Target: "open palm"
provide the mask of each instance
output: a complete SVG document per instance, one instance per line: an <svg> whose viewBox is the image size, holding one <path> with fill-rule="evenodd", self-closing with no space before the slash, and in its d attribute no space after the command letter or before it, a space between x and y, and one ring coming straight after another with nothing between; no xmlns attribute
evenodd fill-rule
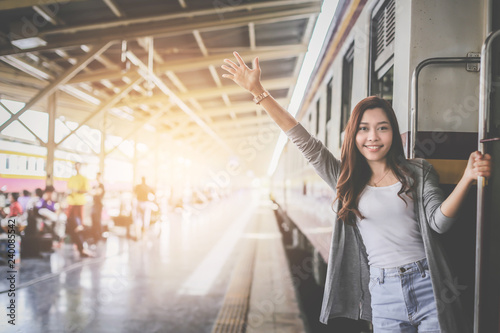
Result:
<svg viewBox="0 0 500 333"><path fill-rule="evenodd" d="M240 86L245 89L253 93L258 92L261 88L260 80L261 72L259 64L258 58L253 59L253 68L251 69L247 66L241 57L237 52L233 52L238 62L238 65L229 59L224 59L224 62L229 66L223 65L220 67L230 73L228 74L223 74L222 77L227 78L232 80Z"/></svg>

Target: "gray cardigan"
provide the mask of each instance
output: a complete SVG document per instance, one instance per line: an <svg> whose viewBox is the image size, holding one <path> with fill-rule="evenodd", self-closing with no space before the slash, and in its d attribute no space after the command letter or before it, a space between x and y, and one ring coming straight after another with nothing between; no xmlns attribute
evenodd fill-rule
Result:
<svg viewBox="0 0 500 333"><path fill-rule="evenodd" d="M459 333L471 331L465 321L459 297L461 291L456 277L452 274L444 251L436 236L436 232L442 233L448 230L456 219L447 217L442 213L440 207L444 199L443 193L439 186L439 178L433 167L424 159L407 160L407 167L412 171L417 183L416 189L413 193L415 212L422 236L437 305L439 321L442 333ZM371 300L368 287L369 281L369 267L366 251L357 226L347 225L336 217L330 251L320 321L326 324L329 319L337 317L344 317L371 321ZM314 137L299 123L285 133L298 148L323 180L335 191L341 163L319 140Z"/></svg>

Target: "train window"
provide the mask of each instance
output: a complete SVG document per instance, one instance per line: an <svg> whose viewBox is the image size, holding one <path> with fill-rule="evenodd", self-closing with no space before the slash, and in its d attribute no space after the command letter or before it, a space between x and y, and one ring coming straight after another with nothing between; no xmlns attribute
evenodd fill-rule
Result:
<svg viewBox="0 0 500 333"><path fill-rule="evenodd" d="M370 73L371 77L369 81L369 91L370 95L375 95L388 100L392 103L393 81L394 48L395 30L395 0L388 0L382 3L381 7L375 10L372 19L371 58L370 65L371 69Z"/></svg>
<svg viewBox="0 0 500 333"><path fill-rule="evenodd" d="M393 72L394 68L392 65L391 68L380 77L373 81L372 86L373 90L372 94L376 95L388 101L392 104L393 96L393 80L394 74Z"/></svg>
<svg viewBox="0 0 500 333"><path fill-rule="evenodd" d="M329 82L327 86L327 90L326 109L326 120L325 125L326 123L325 130L325 145L328 145L328 125L331 118L332 106L332 97L333 81L333 77Z"/></svg>
<svg viewBox="0 0 500 333"><path fill-rule="evenodd" d="M8 156L6 156L5 163L5 169L9 169L10 167L10 157Z"/></svg>
<svg viewBox="0 0 500 333"><path fill-rule="evenodd" d="M340 135L340 145L342 144L343 132L348 122L349 117L351 110L352 85L353 83L353 66L354 48L354 44L352 44L346 53L343 60L342 79L342 87L341 110Z"/></svg>

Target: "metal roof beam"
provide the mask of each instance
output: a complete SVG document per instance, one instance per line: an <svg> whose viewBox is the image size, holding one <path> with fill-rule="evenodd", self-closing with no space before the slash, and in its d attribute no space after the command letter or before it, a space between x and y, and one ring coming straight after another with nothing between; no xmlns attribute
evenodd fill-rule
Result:
<svg viewBox="0 0 500 333"><path fill-rule="evenodd" d="M104 2L113 13L118 17L126 17L125 13L119 8L114 0L103 0Z"/></svg>
<svg viewBox="0 0 500 333"><path fill-rule="evenodd" d="M55 78L58 74L49 72L44 68L38 66L23 59L12 56L0 57L0 60L23 72L43 81L43 84L39 81L31 86L40 86L39 90L46 87L46 83ZM74 96L83 101L97 105L100 103L100 100L88 93L89 89L82 90L70 85L60 85L58 89ZM77 60L68 56L64 50L57 50L57 54L62 57L71 60L69 61L72 65L76 64ZM24 85L30 81L22 77L17 80L19 85ZM82 71L88 70L87 68L83 68Z"/></svg>
<svg viewBox="0 0 500 333"><path fill-rule="evenodd" d="M191 58L187 60L167 61L162 64L156 66L154 69L155 74L160 75L167 71L180 72L184 71L208 68L210 65L219 66L223 64L223 58L233 58L233 53L221 54L204 57L195 58ZM251 52L245 51L239 53L245 59L252 59L258 56L260 61L273 60L287 58L291 58L307 52L307 44L294 44L292 45L283 45L279 47L267 48L258 48ZM101 71L95 71L91 73L84 73L80 74L68 82L72 84L93 81L99 81L103 79L117 80L124 76L121 70L103 70Z"/></svg>
<svg viewBox="0 0 500 333"><path fill-rule="evenodd" d="M57 147L64 142L67 138L73 134L80 128L97 115L113 106L127 94L128 94L134 85L138 84L143 81L143 78L139 76L133 81L126 86L120 93L115 95L91 114L73 130L56 144Z"/></svg>
<svg viewBox="0 0 500 333"><path fill-rule="evenodd" d="M240 94L244 93L239 86L236 85L232 86L227 86L197 90L192 90L185 93L178 93L177 96L183 100L187 100L191 98L197 99L202 98L206 98L223 95L224 93L229 95L234 94ZM117 107L127 106L141 104L153 104L166 101L165 97L153 96L151 97L143 97L131 98L123 103L117 104ZM284 89L290 87L290 80L297 79L293 77L287 77L289 78L272 79L263 81L262 84L269 90ZM228 111L226 112L231 112L230 106L220 108ZM286 103L286 100L280 99L282 102ZM254 109L256 106L254 103L253 105ZM206 116L211 116L210 114L206 114ZM234 109L238 111L238 108Z"/></svg>
<svg viewBox="0 0 500 333"><path fill-rule="evenodd" d="M66 4L70 2L85 1L83 0L42 0L44 1L38 0L0 0L0 10L4 10L21 8L30 7L42 4L44 5L53 4L62 5Z"/></svg>
<svg viewBox="0 0 500 333"><path fill-rule="evenodd" d="M208 56L208 51L204 43L200 33L199 30L193 30L193 34L202 54L206 57Z"/></svg>
<svg viewBox="0 0 500 333"><path fill-rule="evenodd" d="M288 7L297 5L302 6L305 4L314 4L319 13L322 0L279 0L277 1L268 1L257 3L250 3L242 5L226 6L219 8L188 11L183 11L178 13L158 15L146 17L99 23L54 29L48 30L43 32L42 35L57 34L73 34L77 32L103 29L107 29L144 23L150 24L154 22L174 20L181 18L187 18L192 19L199 16L204 16L221 15L228 12L232 12L246 10L250 12L259 9L273 7ZM35 1L34 5L39 4L39 0ZM0 4L6 0L0 0ZM12 0L13 3L19 0ZM222 20L217 22L221 24ZM190 32L196 29L190 29Z"/></svg>
<svg viewBox="0 0 500 333"><path fill-rule="evenodd" d="M120 145L131 137L135 135L138 131L142 129L142 127L150 122L158 119L163 115L166 110L160 110L156 112L157 113L151 115L140 123L131 131L123 137L121 142L108 151L105 152L105 156L110 154L117 149Z"/></svg>
<svg viewBox="0 0 500 333"><path fill-rule="evenodd" d="M225 93L229 95L232 94L240 94L244 93L240 87L236 85L232 85L230 86L226 86L214 88L201 89L197 90L192 90L186 93L181 93L177 95L182 99L195 98L195 99L204 98L208 98L223 94ZM288 77L276 79L266 80L261 83L265 86L267 90L271 90L287 88L290 86L290 80L295 80L295 77Z"/></svg>
<svg viewBox="0 0 500 333"><path fill-rule="evenodd" d="M237 119L214 121L213 126L215 130L219 130L225 127L230 127L234 128L234 127L239 125L260 124L265 124L273 121L268 115L258 117L256 116ZM188 131L196 127L194 124L191 124L185 128Z"/></svg>
<svg viewBox="0 0 500 333"><path fill-rule="evenodd" d="M5 55L47 50L66 47L77 46L83 44L93 44L104 40L116 43L125 40L134 40L141 37L166 37L177 36L192 33L193 30L206 31L215 31L245 26L252 22L257 23L273 23L299 19L308 17L312 14L320 11L320 2L316 0L314 4L306 5L299 5L290 9L286 9L258 14L248 15L242 15L241 17L229 18L221 21L215 20L177 25L169 25L160 22L153 26L151 23L145 23L141 26L129 25L120 29L116 29L106 33L102 31L94 30L83 36L79 36L74 34L69 34L53 39L45 46L37 47L30 49L17 50L13 49L2 51L0 55ZM40 33L37 37L44 39L51 31L46 31Z"/></svg>
<svg viewBox="0 0 500 333"><path fill-rule="evenodd" d="M199 114L200 117L206 117L204 116L213 117L227 115L231 112L234 112L236 115L245 113L256 112L256 110L262 109L262 107L256 105L252 102L240 102L236 103L232 103L231 106L211 108L206 108L201 112ZM169 115L169 120L177 121L181 121L187 117L183 115L176 114L178 115ZM287 100L283 98L277 100L280 105L286 104Z"/></svg>
<svg viewBox="0 0 500 333"><path fill-rule="evenodd" d="M255 111L261 109L261 107L250 101L250 97L248 102L244 102L232 103L231 106L227 106L212 108L206 108L201 112L197 114L201 117L206 117L222 116L228 114L232 111L236 114L241 113L245 113ZM151 105L155 105L159 103L165 103L169 101L165 96L155 95L151 97L135 97L128 99L122 103L119 103L115 106L118 108L126 106L134 106L142 104ZM183 120L187 117L183 114L171 114L168 119L173 119L177 121ZM288 103L287 98L278 98L277 101L282 105ZM270 81L264 81L264 84L268 83ZM283 85L283 89L289 86Z"/></svg>
<svg viewBox="0 0 500 333"><path fill-rule="evenodd" d="M259 131L265 130L266 132L275 130L279 132L279 128L271 119L269 122L257 124L253 123L244 124L238 128L234 128L234 126L217 128L217 132L224 138L229 135L233 135L241 133L253 133L258 136ZM192 127L184 126L182 131L178 131L174 133L176 139L180 139L184 140L194 135L198 135L199 131L195 131Z"/></svg>
<svg viewBox="0 0 500 333"><path fill-rule="evenodd" d="M55 15L54 16L54 12L50 12L45 6L41 5L37 5L32 7L35 11L47 21L51 23L51 24L55 26L59 25L63 25L66 23Z"/></svg>
<svg viewBox="0 0 500 333"><path fill-rule="evenodd" d="M9 125L14 121L18 119L22 114L42 99L54 92L59 86L63 85L68 81L75 75L84 68L97 56L103 53L112 43L103 43L96 46L89 52L78 61L78 62L63 73L35 96L18 112L10 117L7 121L0 126L0 132L2 131Z"/></svg>
<svg viewBox="0 0 500 333"><path fill-rule="evenodd" d="M99 155L99 154L91 145L91 144L86 141L84 137L83 139L78 133L74 132L75 136L82 142L88 146L94 155ZM67 129L71 131L71 128L63 121L60 122L67 128ZM57 144L54 144L54 147L57 147Z"/></svg>
<svg viewBox="0 0 500 333"><path fill-rule="evenodd" d="M19 119L18 120L18 121L22 126L26 128L26 130L35 137L39 144L43 145L41 146L46 146L46 143L37 135L23 122ZM9 110L4 104L0 102L0 106L12 116L14 113Z"/></svg>
<svg viewBox="0 0 500 333"><path fill-rule="evenodd" d="M255 50L256 48L256 43L255 28L255 24L252 22L251 21L248 25L249 32L250 48L251 50Z"/></svg>
<svg viewBox="0 0 500 333"><path fill-rule="evenodd" d="M149 76L160 90L166 95L168 95L173 103L177 104L179 108L186 113L206 132L212 137L225 149L230 152L233 151L227 145L212 129L208 124L204 121L190 108L182 101L188 98L181 98L168 88L162 80L156 75L138 58L130 51L126 52L127 57L132 63L140 68L140 71L144 72L143 75L145 77Z"/></svg>
<svg viewBox="0 0 500 333"><path fill-rule="evenodd" d="M279 132L279 127L277 126L271 125L271 123L270 123L266 125L253 125L244 127L240 129L231 129L229 128L225 130L220 130L221 134L224 138L237 136L240 135L252 135L250 134L258 135L259 131L266 130L266 132Z"/></svg>

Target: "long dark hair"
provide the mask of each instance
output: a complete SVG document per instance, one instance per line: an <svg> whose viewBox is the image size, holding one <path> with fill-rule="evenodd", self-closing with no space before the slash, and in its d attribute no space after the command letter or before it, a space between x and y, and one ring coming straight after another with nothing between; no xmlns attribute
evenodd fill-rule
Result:
<svg viewBox="0 0 500 333"><path fill-rule="evenodd" d="M389 103L385 100L375 96L370 96L360 101L354 108L351 115L345 130L345 136L341 151L341 162L340 173L336 188L337 190L337 196L334 202L339 200L339 206L338 217L347 224L354 224L357 218L363 219L364 217L358 209L358 205L361 193L367 184L372 175L372 171L363 155L361 154L356 145L356 137L358 128L365 111L370 109L379 108L383 110L388 118L393 132L392 145L386 156L387 165L402 184L402 186L397 195L407 204L406 200L402 196L403 192L411 198L411 194L415 180L411 172L408 167L408 162L405 157L402 141L396 116L394 111Z"/></svg>

